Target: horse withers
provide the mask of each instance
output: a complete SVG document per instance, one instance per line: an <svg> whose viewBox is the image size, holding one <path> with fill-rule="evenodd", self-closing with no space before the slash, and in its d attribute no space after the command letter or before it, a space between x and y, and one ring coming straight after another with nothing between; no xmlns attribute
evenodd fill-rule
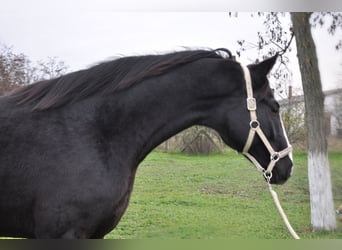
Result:
<svg viewBox="0 0 342 250"><path fill-rule="evenodd" d="M0 236L35 238L102 238L116 226L128 206L138 165L157 145L179 132L193 125L204 125L216 130L227 145L244 154L265 174L267 181L277 184L283 183L291 176L292 162L288 150L289 144L279 116L279 106L268 83L267 75L276 61L276 56L245 68L231 58L230 52L224 49L212 50L191 50L160 55L126 57L102 63L88 69L68 74L58 78L28 85L0 99Z"/></svg>

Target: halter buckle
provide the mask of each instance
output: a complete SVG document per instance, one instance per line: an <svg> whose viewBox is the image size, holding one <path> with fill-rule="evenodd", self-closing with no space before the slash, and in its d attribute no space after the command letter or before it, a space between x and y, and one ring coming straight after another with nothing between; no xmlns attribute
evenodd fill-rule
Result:
<svg viewBox="0 0 342 250"><path fill-rule="evenodd" d="M256 99L253 97L248 97L247 100L247 109L250 111L255 111L256 109Z"/></svg>

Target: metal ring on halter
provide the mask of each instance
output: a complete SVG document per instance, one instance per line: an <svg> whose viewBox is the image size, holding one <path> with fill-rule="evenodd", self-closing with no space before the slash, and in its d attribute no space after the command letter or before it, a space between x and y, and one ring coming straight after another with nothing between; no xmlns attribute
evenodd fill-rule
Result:
<svg viewBox="0 0 342 250"><path fill-rule="evenodd" d="M281 157L280 154L281 153L276 152L270 156L270 160L275 162L279 161Z"/></svg>
<svg viewBox="0 0 342 250"><path fill-rule="evenodd" d="M270 181L272 177L272 172L269 172L265 170L263 173L263 175L267 182L270 183Z"/></svg>
<svg viewBox="0 0 342 250"><path fill-rule="evenodd" d="M254 120L250 121L250 125L249 123L251 129L254 130L256 130L260 125L260 124L258 120Z"/></svg>

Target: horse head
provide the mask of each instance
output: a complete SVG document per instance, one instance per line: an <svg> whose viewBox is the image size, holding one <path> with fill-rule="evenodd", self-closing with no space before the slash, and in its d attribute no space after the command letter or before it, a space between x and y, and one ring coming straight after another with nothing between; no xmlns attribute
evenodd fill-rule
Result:
<svg viewBox="0 0 342 250"><path fill-rule="evenodd" d="M256 64L245 66L239 65L241 77L236 78L236 85L240 86L236 91L233 98L221 105L221 114L223 118L222 126L217 129L226 144L245 155L256 167L262 173L268 182L276 184L282 184L291 176L293 164L292 159L292 148L287 137L280 115L280 108L278 102L275 100L272 89L270 88L267 76L275 63L277 55L262 62Z"/></svg>

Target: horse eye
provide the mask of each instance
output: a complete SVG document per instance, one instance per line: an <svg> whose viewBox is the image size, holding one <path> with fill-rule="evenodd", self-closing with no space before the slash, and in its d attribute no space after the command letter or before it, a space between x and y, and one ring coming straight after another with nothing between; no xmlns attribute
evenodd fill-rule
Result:
<svg viewBox="0 0 342 250"><path fill-rule="evenodd" d="M273 106L272 110L277 113L279 112L280 108L280 106L278 102L276 100L275 103Z"/></svg>
<svg viewBox="0 0 342 250"><path fill-rule="evenodd" d="M272 112L277 113L279 112L280 108L280 106L278 102L274 100L273 101L269 101L268 104Z"/></svg>

